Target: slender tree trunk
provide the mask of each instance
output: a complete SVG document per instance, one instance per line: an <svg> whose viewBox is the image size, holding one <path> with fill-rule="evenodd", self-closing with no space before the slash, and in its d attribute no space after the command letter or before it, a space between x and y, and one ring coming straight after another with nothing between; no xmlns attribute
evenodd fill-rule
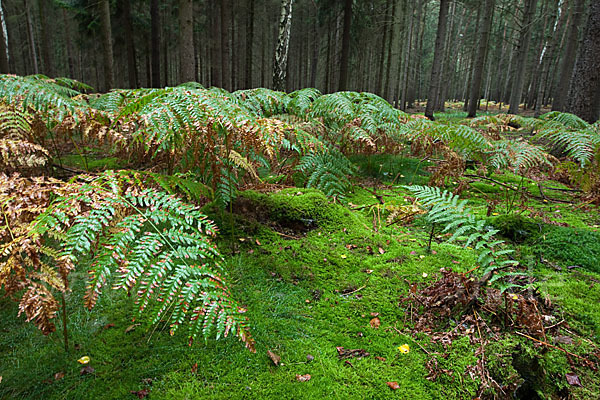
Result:
<svg viewBox="0 0 600 400"><path fill-rule="evenodd" d="M389 102L391 102L390 93L390 88L391 84L390 79L390 75L392 68L392 53L394 45L394 38L396 14L397 5L397 1L393 0L392 9L390 18L391 18L389 26L389 45L387 51L387 67L385 73L384 85L383 90L383 97ZM400 79L402 78L398 77Z"/></svg>
<svg viewBox="0 0 600 400"><path fill-rule="evenodd" d="M31 13L28 0L24 0L24 4L26 13L27 25L28 38L30 49L30 54L32 61L33 68L34 74L39 74L38 60L37 56L36 43L35 44L33 25Z"/></svg>
<svg viewBox="0 0 600 400"><path fill-rule="evenodd" d="M440 0L440 6L435 44L434 55L430 81L428 98L425 113L426 117L432 120L434 119L433 113L437 95L439 94L441 83L441 74L442 60L444 56L444 50L443 48L445 40L447 19L450 0Z"/></svg>
<svg viewBox="0 0 600 400"><path fill-rule="evenodd" d="M568 104L568 100L569 86L575 64L577 54L579 31L585 8L586 0L575 0L575 6L572 10L572 14L570 23L568 27L565 49L559 69L559 74L556 87L553 93L552 111L564 111Z"/></svg>
<svg viewBox="0 0 600 400"><path fill-rule="evenodd" d="M317 77L320 45L320 40L318 18L318 8L315 2L315 10L313 30L313 49L311 66L310 85L312 88L316 88L317 82Z"/></svg>
<svg viewBox="0 0 600 400"><path fill-rule="evenodd" d="M66 46L67 60L69 75L69 77L75 79L75 75L74 68L75 62L73 56L73 51L71 39L71 35L69 27L69 21L67 17L67 13L65 9L62 9L62 17L64 30L64 34Z"/></svg>
<svg viewBox="0 0 600 400"><path fill-rule="evenodd" d="M583 38L582 44L579 50L570 85L568 111L580 117L590 123L593 123L600 118L600 2L594 0L589 8L589 15Z"/></svg>
<svg viewBox="0 0 600 400"><path fill-rule="evenodd" d="M112 35L111 31L110 10L110 4L109 0L102 0L99 4L100 10L101 28L103 52L104 72L104 90L109 91L114 85L113 58Z"/></svg>
<svg viewBox="0 0 600 400"><path fill-rule="evenodd" d="M151 7L150 11L151 17L151 51L152 83L152 87L157 88L161 87L160 58L160 32L161 26L160 21L159 4L158 0L151 0Z"/></svg>
<svg viewBox="0 0 600 400"><path fill-rule="evenodd" d="M532 22L536 10L537 0L526 0L525 7L523 13L519 43L517 54L517 61L512 89L511 92L509 112L511 114L517 114L519 110L519 106L522 96L526 69L527 65L528 53L532 29Z"/></svg>
<svg viewBox="0 0 600 400"><path fill-rule="evenodd" d="M479 43L473 76L473 79L470 92L470 97L468 111L468 117L471 118L475 117L480 96L482 80L488 47L488 41L494 12L495 0L485 0L485 2L480 6L484 8L480 29L478 29L478 37Z"/></svg>
<svg viewBox="0 0 600 400"><path fill-rule="evenodd" d="M552 30L551 36L547 40L547 44L541 60L541 72L540 81L537 90L535 104L535 118L540 116L544 101L544 95L549 77L551 64L555 57L555 50L561 35L566 17L566 7L562 5L562 12L560 9L561 5L559 0L555 9L555 13L561 12ZM556 14L553 18L556 19Z"/></svg>
<svg viewBox="0 0 600 400"><path fill-rule="evenodd" d="M254 24L255 4L255 0L250 0L249 7L249 12L247 18L246 45L246 62L245 81L245 85L247 89L252 88L253 62L253 54L254 32Z"/></svg>
<svg viewBox="0 0 600 400"><path fill-rule="evenodd" d="M385 52L386 44L391 50L393 42L392 40L388 41L388 33L394 29L393 22L394 15L394 11L391 11L396 5L396 0L387 0L383 26L383 39L381 43L381 57L379 61L379 67L377 75L377 88L375 93L383 97L386 97L382 94L384 90L384 78L385 56ZM392 21L390 22L390 10L392 16ZM392 51L388 49L388 57L391 52Z"/></svg>
<svg viewBox="0 0 600 400"><path fill-rule="evenodd" d="M281 91L285 90L286 84L286 76L288 56L289 44L291 32L291 24L293 0L282 0L281 7L281 12L279 24L278 40L274 60L273 85L275 90Z"/></svg>
<svg viewBox="0 0 600 400"><path fill-rule="evenodd" d="M196 81L195 72L195 60L193 18L193 0L179 0L179 28L180 36L179 41L180 71L180 83Z"/></svg>
<svg viewBox="0 0 600 400"><path fill-rule="evenodd" d="M9 64L9 53L8 36L2 3L0 2L0 73L4 74L9 73L10 69Z"/></svg>
<svg viewBox="0 0 600 400"><path fill-rule="evenodd" d="M348 84L349 52L350 54L350 33L352 18L352 6L353 0L345 0L344 7L344 20L342 42L342 50L340 62L340 73L338 89L339 91L343 91L347 90Z"/></svg>
<svg viewBox="0 0 600 400"><path fill-rule="evenodd" d="M128 79L130 88L136 88L139 86L136 59L136 55L134 41L134 35L131 16L130 4L130 0L120 0L120 8L122 12L124 35L125 35L124 39L126 47L127 55Z"/></svg>
<svg viewBox="0 0 600 400"><path fill-rule="evenodd" d="M222 87L227 90L231 89L230 81L231 79L230 75L229 54L229 36L228 34L229 30L228 17L227 13L229 10L229 0L220 0L220 24L221 46L221 65L222 83Z"/></svg>
<svg viewBox="0 0 600 400"><path fill-rule="evenodd" d="M45 74L51 77L55 76L53 57L53 53L51 43L53 42L51 36L49 18L52 18L49 14L52 6L47 0L39 0L38 2L40 15L41 39L41 51Z"/></svg>

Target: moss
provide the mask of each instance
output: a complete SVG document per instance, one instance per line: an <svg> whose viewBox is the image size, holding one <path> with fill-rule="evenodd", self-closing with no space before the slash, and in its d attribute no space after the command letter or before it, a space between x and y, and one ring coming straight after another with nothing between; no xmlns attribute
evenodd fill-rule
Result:
<svg viewBox="0 0 600 400"><path fill-rule="evenodd" d="M600 272L600 233L582 229L547 225L544 229L543 235L535 248L545 258L551 260L560 262L563 266L577 266L582 267L591 271Z"/></svg>
<svg viewBox="0 0 600 400"><path fill-rule="evenodd" d="M498 230L500 235L514 242L521 243L532 240L539 236L541 225L532 219L515 214L506 215L490 218L490 221L494 228Z"/></svg>
<svg viewBox="0 0 600 400"><path fill-rule="evenodd" d="M88 155L84 156L77 154L72 154L74 155L61 156L60 160L56 160L56 164L63 164L87 171L94 171L114 169L114 170L123 168L126 164L125 160L115 157L105 157L94 155Z"/></svg>

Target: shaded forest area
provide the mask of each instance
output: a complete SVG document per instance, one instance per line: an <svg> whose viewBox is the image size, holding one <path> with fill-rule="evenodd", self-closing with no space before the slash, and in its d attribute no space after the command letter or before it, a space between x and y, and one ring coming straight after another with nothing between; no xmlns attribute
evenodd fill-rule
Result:
<svg viewBox="0 0 600 400"><path fill-rule="evenodd" d="M41 73L51 77L65 76L85 82L102 91L115 87L127 88L172 86L191 81L232 91L257 87L273 88L289 92L306 87L314 87L325 93L344 90L373 92L402 110L420 108L428 98L426 114L444 110L446 100L462 101L472 117L476 109L468 104L482 98L495 102L485 104L485 109L509 107L509 113L519 113L519 106L539 116L543 109L572 112L593 123L600 112L600 80L598 69L598 3L585 0L487 0L483 1L331 0L262 1L252 0L161 1L91 0L3 0L2 24L8 49L0 49L0 72L24 75Z"/></svg>

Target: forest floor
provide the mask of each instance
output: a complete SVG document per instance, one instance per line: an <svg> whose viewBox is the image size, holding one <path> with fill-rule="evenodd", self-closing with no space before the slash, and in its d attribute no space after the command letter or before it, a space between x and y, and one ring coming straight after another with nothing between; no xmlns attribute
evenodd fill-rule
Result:
<svg viewBox="0 0 600 400"><path fill-rule="evenodd" d="M67 296L71 349L65 353L60 332L45 337L31 324L18 317L15 302L0 298L0 398L82 399L87 398L211 399L226 398L278 399L357 398L471 399L502 387L520 399L556 398L600 399L599 373L579 358L598 360L600 336L600 216L595 206L568 203L568 192L552 191L552 196L566 203L533 198L516 199L503 185L521 185L534 196L546 197L539 187L567 188L557 182L524 180L510 173L494 174L487 181L474 178L461 194L478 216L489 220L516 251L513 257L529 272L527 284L544 305L543 322L548 329L545 345L528 336L514 323L499 324L492 315L473 317L473 324L444 342L425 330L415 330L420 306L405 299L438 281L448 269L465 274L477 263L474 250L446 242L442 233L434 234L430 252L427 248L431 229L420 218L389 224L383 205L411 205L410 194L402 185L427 183L427 162L396 156L367 156L352 159L360 168L346 204L335 203L314 189L289 188L270 193L242 192L230 213L217 211L209 204L203 209L220 226L219 245L229 264L232 293L246 307L258 353L252 354L234 339L200 342L188 347L184 331L170 337L167 325L154 328L147 319L132 320L136 307L120 292L107 293L90 313L81 304L86 272L72 273L72 292ZM465 320L451 315L439 330L457 329ZM483 320L495 331L496 340L482 340ZM85 355L90 358L86 374L77 360ZM96 161L98 168L110 167L117 160Z"/></svg>

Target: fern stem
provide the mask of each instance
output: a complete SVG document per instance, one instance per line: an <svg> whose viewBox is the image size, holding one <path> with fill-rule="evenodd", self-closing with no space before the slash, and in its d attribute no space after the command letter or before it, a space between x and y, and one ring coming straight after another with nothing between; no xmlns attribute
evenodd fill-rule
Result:
<svg viewBox="0 0 600 400"><path fill-rule="evenodd" d="M432 240L434 233L435 227L435 223L432 223L431 232L430 230L430 235L428 243L427 250L428 253L431 252L431 248Z"/></svg>
<svg viewBox="0 0 600 400"><path fill-rule="evenodd" d="M68 352L69 348L68 338L67 323L66 302L65 296L64 292L61 293L62 307L62 318L63 332L64 344L65 352ZM65 289L66 291L66 287L65 285Z"/></svg>

